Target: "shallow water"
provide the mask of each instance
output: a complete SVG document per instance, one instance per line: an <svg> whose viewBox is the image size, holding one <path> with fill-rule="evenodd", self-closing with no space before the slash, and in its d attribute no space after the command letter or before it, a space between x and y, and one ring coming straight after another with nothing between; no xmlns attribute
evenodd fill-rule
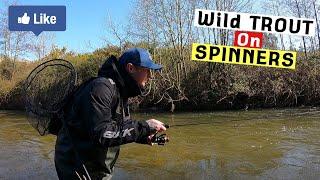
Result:
<svg viewBox="0 0 320 180"><path fill-rule="evenodd" d="M133 114L134 119L141 119L156 118L171 125L167 132L170 137L170 142L165 146L150 146L135 144L123 144L113 179L250 179L320 179L320 109L313 109L296 109L222 112L202 113L154 114ZM55 136L47 136L41 137L28 123L24 113L16 111L0 111L0 179L57 179L53 161Z"/></svg>

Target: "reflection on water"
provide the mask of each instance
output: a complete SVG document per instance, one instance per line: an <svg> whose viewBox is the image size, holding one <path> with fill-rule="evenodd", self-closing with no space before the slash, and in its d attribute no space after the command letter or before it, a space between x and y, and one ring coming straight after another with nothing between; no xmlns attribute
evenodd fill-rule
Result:
<svg viewBox="0 0 320 180"><path fill-rule="evenodd" d="M134 119L141 119L156 118L171 125L167 132L170 137L170 143L164 147L129 144L122 147L119 159L116 165L114 179L249 179L319 179L320 175L320 109L289 109L284 110L239 111L231 112L196 113L162 114L133 114ZM23 112L7 111L0 111L0 179L57 179L53 162L55 136L40 137L34 129L29 125Z"/></svg>

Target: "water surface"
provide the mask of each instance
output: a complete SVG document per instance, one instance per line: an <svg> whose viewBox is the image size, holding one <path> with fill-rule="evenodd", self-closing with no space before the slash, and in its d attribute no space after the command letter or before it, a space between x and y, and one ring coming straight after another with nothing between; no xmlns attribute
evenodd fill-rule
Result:
<svg viewBox="0 0 320 180"><path fill-rule="evenodd" d="M123 145L115 170L114 179L246 179L320 179L320 109L306 109L299 109L215 112L209 113L148 114L133 114L134 119L144 119L155 118L168 123L172 126L166 133L170 136L170 142L165 146L152 146L133 144ZM0 111L0 179L57 179L53 161L55 136L39 136L35 130L28 124L25 113L17 111Z"/></svg>

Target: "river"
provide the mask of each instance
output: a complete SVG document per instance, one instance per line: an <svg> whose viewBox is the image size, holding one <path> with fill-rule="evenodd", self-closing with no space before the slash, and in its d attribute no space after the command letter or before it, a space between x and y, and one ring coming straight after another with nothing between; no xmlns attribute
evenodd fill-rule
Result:
<svg viewBox="0 0 320 180"><path fill-rule="evenodd" d="M207 179L320 179L320 108L300 108L295 109L240 111L227 111L192 113L179 113L173 114L165 113L151 114L141 113L132 115L136 119L144 119L155 118L172 125L166 132L170 138L170 142L164 146L152 146L133 144L123 145L120 154L115 170L114 179ZM55 136L39 136L35 130L30 126L24 113L20 111L0 111L0 179L57 179L53 160L54 152Z"/></svg>

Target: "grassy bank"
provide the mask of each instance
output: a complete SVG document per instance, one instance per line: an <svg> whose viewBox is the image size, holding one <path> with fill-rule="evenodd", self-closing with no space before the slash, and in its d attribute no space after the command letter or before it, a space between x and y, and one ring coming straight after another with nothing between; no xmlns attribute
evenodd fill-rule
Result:
<svg viewBox="0 0 320 180"><path fill-rule="evenodd" d="M320 67L320 54L315 54L307 59L299 55L295 71L291 70L248 66L193 62L189 60L189 53L188 49L184 54L176 55L172 49L153 49L148 47L155 60L165 66L164 70L159 74L154 74L155 80L151 81L149 94L145 97L131 99L132 105L135 109L172 110L214 110L282 107L311 106L316 106L320 105L320 90L318 86L320 83L320 75L318 71ZM114 46L96 50L95 52L86 54L77 54L70 52L65 49L55 49L43 59L39 61L26 62L18 61L13 66L10 60L3 59L0 63L0 71L1 75L0 82L0 109L23 109L24 104L22 94L22 90L23 82L32 69L42 62L54 58L62 58L71 62L75 67L77 71L79 79L79 84L85 80L97 74L98 69L105 59L112 54L119 57L120 49Z"/></svg>

